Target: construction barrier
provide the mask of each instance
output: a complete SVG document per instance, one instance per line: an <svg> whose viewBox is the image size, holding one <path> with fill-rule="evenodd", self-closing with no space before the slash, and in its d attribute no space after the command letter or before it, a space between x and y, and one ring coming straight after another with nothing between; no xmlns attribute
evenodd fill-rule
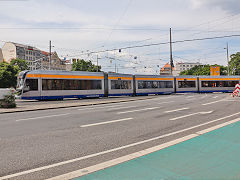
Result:
<svg viewBox="0 0 240 180"><path fill-rule="evenodd" d="M235 97L240 97L240 84L238 84L235 86L235 90L233 92L232 96Z"/></svg>

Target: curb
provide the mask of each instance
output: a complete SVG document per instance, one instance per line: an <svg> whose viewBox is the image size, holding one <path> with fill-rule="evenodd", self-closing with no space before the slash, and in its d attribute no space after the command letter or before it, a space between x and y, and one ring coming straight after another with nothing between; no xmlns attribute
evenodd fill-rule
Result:
<svg viewBox="0 0 240 180"><path fill-rule="evenodd" d="M78 104L66 106L62 105L64 106L54 107L46 107L42 108L28 109L19 110L17 109L12 111L0 112L0 114L7 114L21 112L37 111L41 110L58 109L68 108L75 107L82 107L96 105L106 104L110 104L125 102L137 101L140 100L152 99L155 97L149 97L148 95L148 97L136 99L130 99L124 100L112 101L100 102L81 104L80 105Z"/></svg>

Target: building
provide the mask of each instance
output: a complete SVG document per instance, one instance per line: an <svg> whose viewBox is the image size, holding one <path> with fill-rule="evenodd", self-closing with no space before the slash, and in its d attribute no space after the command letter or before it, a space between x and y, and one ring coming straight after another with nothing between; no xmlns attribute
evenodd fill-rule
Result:
<svg viewBox="0 0 240 180"><path fill-rule="evenodd" d="M161 68L160 73L160 75L172 75L171 72L171 65L168 63L167 63ZM174 67L173 70L174 72Z"/></svg>
<svg viewBox="0 0 240 180"><path fill-rule="evenodd" d="M12 59L16 59L17 58L26 60L29 64L29 68L32 69L34 69L34 65L35 67L34 61L41 59L42 55L41 50L38 49L34 47L26 45L24 45L12 42L6 42L2 48L3 58L5 62L10 63Z"/></svg>
<svg viewBox="0 0 240 180"><path fill-rule="evenodd" d="M60 59L57 53L58 52L53 52L51 56L51 65L49 62L50 57L50 53L48 52L42 51L42 58L41 63L40 63L42 67L39 69L45 69L45 70L49 69L54 70L66 70L66 65L64 60Z"/></svg>
<svg viewBox="0 0 240 180"><path fill-rule="evenodd" d="M178 76L182 71L189 70L194 67L197 66L202 65L199 63L193 63L183 62L179 62L178 64L177 62L174 70L173 73L174 76Z"/></svg>
<svg viewBox="0 0 240 180"><path fill-rule="evenodd" d="M30 46L16 43L12 42L8 42L6 43L5 43L2 49L3 56L3 60L8 63L10 63L12 59L16 59L17 58L26 60L28 62L30 71L31 70L36 69L47 69L51 68L51 70L66 70L66 67L64 63L58 56L56 52L53 52L51 58L51 67L49 61L50 53L48 53L37 48Z"/></svg>
<svg viewBox="0 0 240 180"><path fill-rule="evenodd" d="M2 49L0 47L0 63L3 62L3 58Z"/></svg>

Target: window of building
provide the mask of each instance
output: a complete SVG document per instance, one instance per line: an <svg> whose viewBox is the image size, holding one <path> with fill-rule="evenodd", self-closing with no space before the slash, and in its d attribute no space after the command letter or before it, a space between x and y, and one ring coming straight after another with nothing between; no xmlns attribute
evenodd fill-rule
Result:
<svg viewBox="0 0 240 180"><path fill-rule="evenodd" d="M73 80L49 79L43 79L42 82L42 89L45 90L98 90L102 89L102 81L100 80Z"/></svg>
<svg viewBox="0 0 240 180"><path fill-rule="evenodd" d="M186 66L189 67L189 65Z"/></svg>
<svg viewBox="0 0 240 180"><path fill-rule="evenodd" d="M111 89L132 89L131 81L117 80L111 80Z"/></svg>
<svg viewBox="0 0 240 180"><path fill-rule="evenodd" d="M194 81L178 81L178 88L195 88L196 86L196 82Z"/></svg>

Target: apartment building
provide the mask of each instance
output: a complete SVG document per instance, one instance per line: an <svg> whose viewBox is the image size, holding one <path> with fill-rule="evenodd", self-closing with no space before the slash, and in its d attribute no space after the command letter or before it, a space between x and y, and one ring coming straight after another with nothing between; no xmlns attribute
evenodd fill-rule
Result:
<svg viewBox="0 0 240 180"><path fill-rule="evenodd" d="M61 60L56 52L53 52L51 56L51 63L49 63L50 55L50 54L37 48L30 46L12 42L6 42L2 48L3 60L8 63L10 63L12 59L17 59L15 58L23 59L27 61L29 65L29 69L31 70L43 68L43 69L47 69L51 68L51 70L66 70L66 65L65 67L64 61Z"/></svg>
<svg viewBox="0 0 240 180"><path fill-rule="evenodd" d="M34 68L34 61L38 60L42 57L41 50L38 49L34 47L26 45L16 43L12 42L6 42L2 48L3 58L5 62L10 63L12 59L16 59L17 58L26 60L29 64L29 68L32 69Z"/></svg>

